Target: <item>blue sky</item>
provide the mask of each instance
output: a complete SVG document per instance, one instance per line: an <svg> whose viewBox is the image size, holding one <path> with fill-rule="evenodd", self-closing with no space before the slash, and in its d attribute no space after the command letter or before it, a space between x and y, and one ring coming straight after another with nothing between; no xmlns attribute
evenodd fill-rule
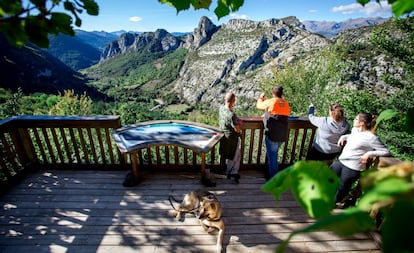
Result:
<svg viewBox="0 0 414 253"><path fill-rule="evenodd" d="M176 10L172 7L161 4L156 0L97 0L100 7L100 12L99 16L81 15L82 25L79 29L90 31L105 31L110 32L122 30L129 31L154 31L159 28L163 28L170 32L192 32L198 24L200 17L205 16L209 17L215 25L219 25L223 23L227 23L229 19L238 18L242 18L257 21L262 21L271 18L281 18L289 16L295 16L300 20L329 21L343 21L351 18L370 17L391 17L391 11L387 1L381 1L381 5L372 0L367 6L363 7L354 0L245 0L243 5L238 12L232 14L219 20L215 16L213 11L216 4L216 0L212 1L211 11L188 9L177 14Z"/></svg>

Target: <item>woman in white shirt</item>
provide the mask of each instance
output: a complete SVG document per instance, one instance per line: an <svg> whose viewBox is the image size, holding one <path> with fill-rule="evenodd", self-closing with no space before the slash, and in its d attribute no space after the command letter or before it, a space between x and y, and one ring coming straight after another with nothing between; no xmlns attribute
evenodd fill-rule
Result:
<svg viewBox="0 0 414 253"><path fill-rule="evenodd" d="M337 161L333 163L330 167L338 176L340 179L340 185L336 195L336 203L340 203L349 192L354 182L356 182L360 177L361 172L366 169L366 164L369 158L384 156L389 156L390 154L388 149L371 130L375 125L375 119L371 113L359 113L354 120L351 134L341 136L337 144L344 147Z"/></svg>

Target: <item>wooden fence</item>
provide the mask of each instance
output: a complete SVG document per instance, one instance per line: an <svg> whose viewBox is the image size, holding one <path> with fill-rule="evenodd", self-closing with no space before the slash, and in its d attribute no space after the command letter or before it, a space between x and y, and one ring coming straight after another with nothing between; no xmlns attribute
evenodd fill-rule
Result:
<svg viewBox="0 0 414 253"><path fill-rule="evenodd" d="M110 133L121 126L120 116L100 116L94 117L72 116L16 116L0 121L0 189L7 188L9 184L14 182L26 173L34 169L56 169L93 170L108 169L113 170L130 169L131 165L130 157L120 154ZM201 158L193 151L179 147L161 146L144 149L137 153L140 168L165 169L199 169L201 165ZM264 131L261 117L243 117L242 134L242 160L241 169L263 169L266 165L266 154L264 144ZM289 140L281 147L279 162L282 166L286 166L304 158L313 140L316 129L306 118L291 118L289 122ZM211 168L220 166L218 151L218 144L206 155L206 165Z"/></svg>

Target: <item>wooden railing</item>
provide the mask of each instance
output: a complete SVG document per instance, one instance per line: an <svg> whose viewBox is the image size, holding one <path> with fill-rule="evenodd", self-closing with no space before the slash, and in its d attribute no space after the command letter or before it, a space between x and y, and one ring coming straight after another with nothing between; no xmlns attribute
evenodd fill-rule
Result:
<svg viewBox="0 0 414 253"><path fill-rule="evenodd" d="M130 158L121 154L118 150L111 136L111 131L122 126L119 116L104 116L92 117L70 116L16 116L0 121L0 188L3 188L26 173L34 169L73 169L77 170L88 169L96 170L103 169L129 169L131 165ZM201 165L201 159L194 151L182 150L178 147L158 146L148 148L137 153L141 168L162 169L198 169ZM266 154L264 144L264 131L261 117L243 117L242 134L242 160L241 169L263 169L266 165ZM316 129L306 118L289 119L289 140L281 147L279 162L282 166L286 166L304 158L313 140ZM207 154L206 163L208 167L219 167L221 162L218 153L218 144Z"/></svg>
<svg viewBox="0 0 414 253"><path fill-rule="evenodd" d="M4 189L8 184L17 180L26 173L34 169L111 169L118 168L125 164L125 161L118 151L111 138L111 131L121 126L120 118L116 116L84 117L73 116L16 116L0 121L0 188Z"/></svg>

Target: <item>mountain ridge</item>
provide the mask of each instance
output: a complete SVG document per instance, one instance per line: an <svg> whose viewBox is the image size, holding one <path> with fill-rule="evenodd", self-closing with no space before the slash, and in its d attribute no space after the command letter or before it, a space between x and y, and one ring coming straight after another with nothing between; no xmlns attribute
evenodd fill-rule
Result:
<svg viewBox="0 0 414 253"><path fill-rule="evenodd" d="M343 21L339 22L333 21L301 21L306 29L314 33L320 34L328 38L331 38L337 35L341 32L346 30L358 28L365 26L369 26L381 24L390 19L379 17L374 18L362 18L350 19Z"/></svg>
<svg viewBox="0 0 414 253"><path fill-rule="evenodd" d="M113 74L123 72L115 69L106 72L99 72L99 65L104 62L113 67L120 65L116 61L125 62L132 52L150 52L149 48L162 48L162 45L169 45L162 57L169 54L171 48L184 48L187 53L176 77L161 89L157 86L156 91L146 98L168 97L170 101L180 101L182 104L216 106L220 101L216 99L223 96L223 92L230 89L238 93L246 105L250 104L263 91L260 87L263 80L272 79L274 68L284 68L285 64L294 62L307 57L311 59L321 51L346 38L348 47L361 46L368 42L367 36L371 36L370 26L344 30L336 37L328 38L305 29L305 25L294 16L277 19L275 18L262 21L256 21L241 19L231 19L228 23L217 26L206 17L202 17L193 33L177 38L165 31L161 33L165 36L154 36L155 33L139 34L129 34L117 41L111 42L117 50L109 50L110 44L105 52L112 52L102 56L99 64L85 71L86 75L95 77L95 84L104 87L109 87L104 83L115 83L119 89L133 90L136 96L140 93L141 87L148 87L155 83L165 83L154 75L151 80L142 81L140 75L133 69L125 69L126 78ZM343 80L344 85L359 89L365 84L367 88L387 93L395 89L382 80L382 76L387 75L397 78L401 69L394 65L399 63L390 61L382 55L367 55L366 58L352 59L360 64L344 71L350 71L351 80ZM156 60L145 68L153 68L154 74L158 65ZM352 36L345 37L344 32L348 31ZM356 47L353 51L357 52L361 50ZM166 39L172 36L174 40ZM375 72L369 71L374 68Z"/></svg>
<svg viewBox="0 0 414 253"><path fill-rule="evenodd" d="M294 54L302 54L311 47L322 47L331 43L328 39L320 35L312 33L298 20L294 17L288 17L280 19L270 19L266 21L231 20L226 24L218 26L205 17L201 17L198 25L192 33L175 36L162 29L152 32L131 35L134 41L137 37L146 38L146 45L150 50L167 49L167 53L172 49L183 48L187 49L189 55L183 63L176 66L181 66L178 77L165 88L170 94L174 92L177 99L191 103L210 102L220 95L221 90L233 85L249 97L254 97L258 91L257 87L261 79L271 76L271 65L280 64L284 61L289 62L295 59ZM251 39L252 44L241 45L237 46L237 41L228 43L232 36L222 36L221 40L228 40L220 45L212 45L211 41L216 40L218 35L228 31L229 35L236 34L241 28L245 30L246 37ZM57 67L61 66L64 72L76 74L65 75L67 82L60 87L53 86L54 91L71 88L66 84L72 82L77 83L79 78L85 80L83 74L65 70L64 66L59 63L53 65ZM52 91L44 85L39 85L35 77L33 80L29 78L24 81L25 91L35 92ZM47 82L56 83L52 78L60 79L54 75L62 71L51 71L52 68L46 68L33 66L38 61L33 61L29 68L39 68L38 73L52 73ZM267 29L279 25L279 29L266 33L267 35L256 38L254 33L259 29ZM11 71L15 77L33 75L29 70L21 69L17 71ZM200 62L191 62L193 58L204 59L215 58L211 62L206 61L207 68ZM3 82L3 86L16 89L19 81L10 81L9 83ZM306 35L297 35L291 32L292 27ZM9 59L10 61L2 63L6 64L13 62L24 62L24 60ZM118 38L110 41L108 45L120 43ZM298 43L296 47L288 46L292 40ZM111 37L105 32L97 32L104 37ZM215 48L219 51L228 53L220 55L214 52ZM276 59L269 66L266 62L271 59ZM265 71L256 76L259 68ZM101 53L100 61L105 60L104 54ZM248 55L240 55L248 49ZM92 73L93 79L100 76ZM101 86L108 86L104 80ZM240 41L244 40L243 36L239 36ZM209 75L202 73L212 71ZM310 43L303 43L306 39ZM128 53L128 49L121 52ZM44 59L50 57L45 54ZM81 39L79 37L69 39ZM273 47L276 43L279 47ZM200 66L199 70L194 66ZM120 55L120 51L115 54ZM18 57L15 53L13 57ZM161 40L152 40L156 38ZM214 71L211 67L215 67Z"/></svg>
<svg viewBox="0 0 414 253"><path fill-rule="evenodd" d="M10 45L5 38L0 33L0 53L3 57L0 58L0 68L3 73L8 73L0 78L0 87L16 92L20 88L23 93L27 94L39 92L50 94L54 94L63 93L64 90L73 90L78 94L83 94L85 91L91 98L102 100L110 100L108 96L98 91L93 87L86 84L87 81L84 76L70 68L58 59L54 57L47 52L34 45L28 44L21 48L16 48Z"/></svg>

